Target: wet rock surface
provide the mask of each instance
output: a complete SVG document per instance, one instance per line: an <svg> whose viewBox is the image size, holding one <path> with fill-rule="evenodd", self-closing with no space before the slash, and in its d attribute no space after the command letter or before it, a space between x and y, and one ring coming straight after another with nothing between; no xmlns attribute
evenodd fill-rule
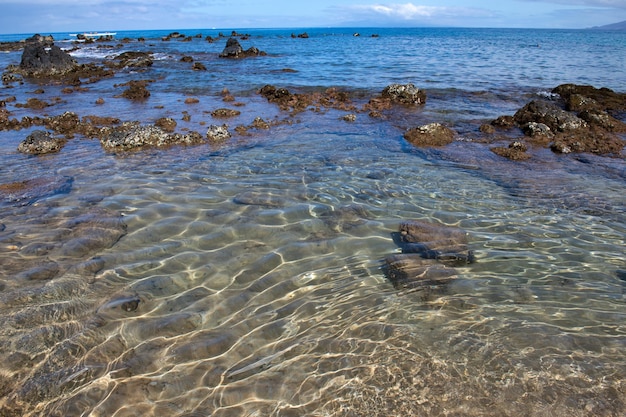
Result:
<svg viewBox="0 0 626 417"><path fill-rule="evenodd" d="M439 123L431 123L429 124L410 129L404 134L404 138L415 146L444 146L454 142L455 133L450 129Z"/></svg>
<svg viewBox="0 0 626 417"><path fill-rule="evenodd" d="M532 100L522 107L512 116L501 116L490 123L497 129L506 129L519 128L531 143L552 149L556 153L564 154L584 152L616 157L623 154L625 142L623 135L626 130L626 124L616 117L623 114L626 109L626 94L615 92L609 89L570 84L562 84L551 91L559 98L552 100ZM512 150L506 151L502 148L493 151L514 160L529 159Z"/></svg>
<svg viewBox="0 0 626 417"><path fill-rule="evenodd" d="M236 58L234 59L250 57L263 56L267 54L255 47L251 47L246 50L244 50L240 43L235 37L229 38L223 51L219 55L219 57L224 58Z"/></svg>
<svg viewBox="0 0 626 417"><path fill-rule="evenodd" d="M24 48L22 58L17 70L23 75L37 78L42 77L61 76L66 74L75 69L77 63L71 56L56 45L49 45L39 42L28 42Z"/></svg>
<svg viewBox="0 0 626 417"><path fill-rule="evenodd" d="M19 144L18 149L19 152L36 155L51 153L60 151L66 142L67 140L63 138L54 137L50 132L38 130L27 136L27 138Z"/></svg>
<svg viewBox="0 0 626 417"><path fill-rule="evenodd" d="M203 143L204 139L198 132L192 132L185 134L171 134L159 127L152 125L141 126L141 125L132 124L110 129L102 135L100 141L103 148L108 151L124 151L149 147L164 147L176 145L190 145Z"/></svg>
<svg viewBox="0 0 626 417"><path fill-rule="evenodd" d="M416 105L425 104L426 100L426 95L424 91L409 83L410 84L392 84L388 86L381 92L381 97L389 99L393 102L408 105Z"/></svg>

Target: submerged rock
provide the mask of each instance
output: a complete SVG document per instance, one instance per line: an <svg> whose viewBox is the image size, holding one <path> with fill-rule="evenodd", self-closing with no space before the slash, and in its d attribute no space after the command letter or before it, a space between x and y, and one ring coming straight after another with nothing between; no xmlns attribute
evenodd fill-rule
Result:
<svg viewBox="0 0 626 417"><path fill-rule="evenodd" d="M385 272L387 277L396 289L413 289L436 285L442 285L447 283L456 277L457 271L453 268L447 266L431 259L425 259L418 255L412 254L395 254L385 257Z"/></svg>
<svg viewBox="0 0 626 417"><path fill-rule="evenodd" d="M399 227L398 240L403 253L418 253L423 257L429 259L435 259L441 262L449 264L466 264L474 261L474 256L472 251L468 247L468 238L467 234L464 230L457 228L415 220L401 222Z"/></svg>
<svg viewBox="0 0 626 417"><path fill-rule="evenodd" d="M4 184L0 184L0 197L11 203L18 203L21 205L28 205L39 199L57 194L68 193L71 189L73 181L73 177L63 176L53 176L49 177L42 177L30 179L22 181Z"/></svg>
<svg viewBox="0 0 626 417"><path fill-rule="evenodd" d="M444 285L456 277L457 271L451 266L464 265L475 261L473 253L468 247L468 240L467 233L461 229L417 220L403 221L399 226L398 232L391 234L395 242L402 249L402 254L392 254L385 258L384 270L387 277L397 289L419 289Z"/></svg>

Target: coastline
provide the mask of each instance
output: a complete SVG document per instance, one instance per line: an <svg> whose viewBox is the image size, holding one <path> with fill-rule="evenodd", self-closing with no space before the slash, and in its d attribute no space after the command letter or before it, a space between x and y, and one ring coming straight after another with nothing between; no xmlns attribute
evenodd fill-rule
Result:
<svg viewBox="0 0 626 417"><path fill-rule="evenodd" d="M429 50L394 57L353 53L357 46L382 44L361 30L361 36L310 38L235 36L251 57L223 58L229 33L213 43L203 35L62 45L77 62L64 73L36 77L17 71L2 91L0 265L1 360L0 411L9 415L65 415L132 413L167 415L250 413L327 415L384 414L392 410L410 415L539 415L543 413L611 416L624 412L626 389L623 235L626 231L624 134L625 92L573 84L546 85L543 72L527 87L509 81L509 74L535 73L536 60L528 68L506 67L492 84L482 80L488 69L471 46L464 68L447 69L453 56L413 69L433 55ZM391 282L382 265L401 251L396 239L408 219L441 226L441 233L469 259L451 271L434 264L445 279L406 290ZM541 55L528 39L515 38L526 57L517 65ZM594 140L604 136L623 141L601 152ZM455 37L437 47L446 55L451 42L466 42ZM408 42L402 33L390 45ZM357 69L344 68L359 56ZM456 88L454 82L465 77L470 81ZM424 38L410 40L423 47Z"/></svg>

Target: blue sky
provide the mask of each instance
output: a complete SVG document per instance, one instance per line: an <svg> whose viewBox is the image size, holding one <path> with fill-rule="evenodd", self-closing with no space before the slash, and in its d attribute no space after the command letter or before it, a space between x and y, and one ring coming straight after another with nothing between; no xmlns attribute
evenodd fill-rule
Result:
<svg viewBox="0 0 626 417"><path fill-rule="evenodd" d="M284 27L291 28L338 26L425 26L547 28L584 28L608 24L626 20L626 0L439 0L422 0L407 2L395 2L359 0L182 0L0 0L0 33L48 33L72 31L154 29L199 29L218 28L223 29Z"/></svg>

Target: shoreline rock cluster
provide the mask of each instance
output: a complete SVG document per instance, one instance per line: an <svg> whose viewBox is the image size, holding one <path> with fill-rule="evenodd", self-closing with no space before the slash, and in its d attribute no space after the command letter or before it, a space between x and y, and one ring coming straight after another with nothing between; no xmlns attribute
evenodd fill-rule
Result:
<svg viewBox="0 0 626 417"><path fill-rule="evenodd" d="M530 101L511 116L505 115L480 126L481 143L497 144L489 149L496 154L512 160L526 160L532 157L530 150L536 147L547 148L560 154L586 152L615 157L623 155L626 124L620 120L626 111L626 94L603 88L570 84L564 84L552 89L554 98ZM150 146L191 145L206 142L200 139L204 136L210 141L222 142L232 136L227 125L220 126L212 125L205 136L195 132L175 133L176 123L163 125L163 120L139 129L140 121L101 120L96 116L86 116L80 121L77 114L46 117L24 117L20 120L12 119L6 107L8 98L0 102L0 130L28 128L37 124L69 138L76 134L100 139L104 149L120 151ZM73 86L78 92L82 83L94 83L123 69L144 71L154 64L152 53L127 51L100 63L79 64L66 52L55 46L52 37L35 36L15 44L23 49L20 66L8 66L2 77L4 85L35 78L39 84L54 81ZM349 122L357 121L357 113L366 113L373 118L382 118L396 106L419 107L426 105L426 92L409 83L405 84L391 84L365 102L354 100L353 94L330 87L323 91L295 92L269 84L259 89L258 94L292 116L307 109L323 113L329 109L348 112L339 119ZM407 142L419 147L436 147L448 145L458 140L460 135L452 128L436 121L420 126L408 128L403 135ZM54 138L51 132L39 132L28 136L20 146L19 151L36 154L60 151L65 142L64 138ZM231 59L263 56L267 54L254 47L244 50L237 38L245 39L249 36L232 32L220 57ZM114 87L128 87L121 94L113 96L138 101L148 100L151 94L147 87L156 80L138 79ZM270 124L257 117L251 126L237 126L234 131L244 134L250 129L269 128ZM224 108L211 111L212 118L228 118L241 114L239 110ZM32 98L25 104L18 103L15 107L42 108L55 104ZM207 70L201 63L194 62L192 57L183 57L180 61L193 62L193 70ZM189 39L185 35L174 32L167 39ZM235 101L231 94L226 94L223 101ZM509 146L497 146L507 139ZM120 140L121 131L128 135ZM128 133L132 124L134 134Z"/></svg>

